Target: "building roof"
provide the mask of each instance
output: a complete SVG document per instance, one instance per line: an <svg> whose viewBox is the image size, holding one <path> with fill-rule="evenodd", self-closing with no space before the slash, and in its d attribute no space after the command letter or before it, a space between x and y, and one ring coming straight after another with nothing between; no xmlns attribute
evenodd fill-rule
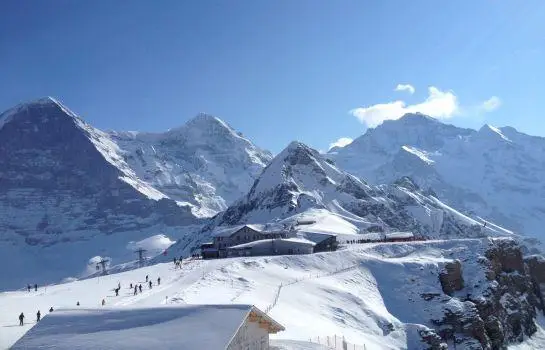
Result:
<svg viewBox="0 0 545 350"><path fill-rule="evenodd" d="M281 332L285 328L252 305L186 305L173 307L102 309L80 309L58 310L47 315L19 340L11 349L37 349L44 348L89 350L94 349L132 349L175 348L179 350L210 349L225 349L248 317L250 321L257 322L271 333Z"/></svg>
<svg viewBox="0 0 545 350"><path fill-rule="evenodd" d="M227 226L229 227L221 226L217 227L212 233L212 236L217 237L229 237L231 236L243 228L247 227L259 233L264 234L272 233L271 231L266 229L266 225L258 224L244 224L246 225Z"/></svg>
<svg viewBox="0 0 545 350"><path fill-rule="evenodd" d="M293 238L277 238L273 240L278 243L278 242L282 243L291 244L295 246L300 245L313 246L317 244L313 242L302 238ZM229 249L242 249L265 245L270 245L272 241L271 239L264 239L262 240L258 240L226 248Z"/></svg>
<svg viewBox="0 0 545 350"><path fill-rule="evenodd" d="M318 244L329 238L338 236L336 235L338 234L332 233L314 232L305 230L300 230L299 233L307 239L317 244Z"/></svg>

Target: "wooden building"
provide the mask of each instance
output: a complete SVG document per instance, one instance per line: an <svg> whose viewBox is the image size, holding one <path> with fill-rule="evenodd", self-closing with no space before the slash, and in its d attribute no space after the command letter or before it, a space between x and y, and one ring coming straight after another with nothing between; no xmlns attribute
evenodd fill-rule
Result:
<svg viewBox="0 0 545 350"><path fill-rule="evenodd" d="M227 257L227 248L259 240L279 238L285 238L288 234L281 230L267 230L265 225L249 224L247 225L242 225L230 227L220 227L215 230L212 235L213 237L213 245L215 249L217 249L219 257Z"/></svg>

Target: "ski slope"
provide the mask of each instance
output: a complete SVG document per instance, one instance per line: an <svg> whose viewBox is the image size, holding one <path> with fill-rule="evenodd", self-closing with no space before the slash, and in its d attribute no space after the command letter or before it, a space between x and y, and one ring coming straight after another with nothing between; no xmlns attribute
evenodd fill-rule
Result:
<svg viewBox="0 0 545 350"><path fill-rule="evenodd" d="M188 304L252 304L265 311L287 329L273 336L273 344L281 349L320 349L317 345L308 344L308 339L327 336L343 336L352 343L371 349L424 349L415 329L426 329L430 319L442 316L444 305L434 301L427 301L420 297L424 293L442 293L438 280L438 274L445 262L456 258L475 263L464 264L464 279L470 285L484 277L484 272L475 261L487 247L487 239L462 239L460 240L399 243L353 244L340 251L307 255L238 258L214 260L186 260L181 269L174 269L173 263L164 263L110 275L40 288L38 292L16 291L0 293L0 349L8 348L35 324L35 314L39 309L45 318L50 307L75 309L79 300L81 308L100 308L102 299L106 301L105 307L109 309L172 306ZM545 338L541 329L531 341L531 346L545 346ZM129 283L142 283L143 292L134 296ZM18 326L18 314L23 311L26 317L24 326ZM144 280L147 274L154 283L150 290ZM116 297L113 289L121 282L120 296ZM161 284L157 285L157 277L161 277Z"/></svg>

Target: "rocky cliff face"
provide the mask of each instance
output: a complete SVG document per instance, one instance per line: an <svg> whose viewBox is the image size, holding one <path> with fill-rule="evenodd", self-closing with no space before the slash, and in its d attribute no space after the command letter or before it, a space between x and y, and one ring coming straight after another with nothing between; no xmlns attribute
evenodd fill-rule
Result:
<svg viewBox="0 0 545 350"><path fill-rule="evenodd" d="M0 130L0 226L3 230L2 239L15 241L17 237L23 237L27 244L39 245L87 239L98 233L111 233L146 229L159 223L174 226L196 223L188 207L180 206L136 177L119 155L119 151L103 133L86 124L54 99L43 99L16 108L2 115L3 125Z"/></svg>
<svg viewBox="0 0 545 350"><path fill-rule="evenodd" d="M470 349L506 349L508 344L517 343L536 332L535 320L536 312L543 312L543 308L539 286L545 273L543 258L534 256L524 260L522 256L522 249L515 241L508 239L491 240L488 248L479 260L483 273L480 278L470 277L466 287L459 283L464 264L457 260L446 264L444 270L439 277L444 292L451 296L441 300L444 304L442 317L431 320L438 334L444 341L457 344L457 348ZM438 349L437 344L429 342L431 349Z"/></svg>

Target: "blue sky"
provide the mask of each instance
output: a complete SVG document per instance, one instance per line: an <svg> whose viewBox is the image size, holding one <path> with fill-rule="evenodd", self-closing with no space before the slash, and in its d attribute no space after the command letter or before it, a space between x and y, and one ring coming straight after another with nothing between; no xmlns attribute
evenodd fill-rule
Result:
<svg viewBox="0 0 545 350"><path fill-rule="evenodd" d="M262 147L278 152L295 138L323 151L340 137L354 138L382 120L396 118L405 111L423 110L457 125L477 128L486 122L498 126L511 125L524 132L545 136L542 108L545 77L545 1L453 1L449 2L413 1L328 1L324 0L228 1L53 1L7 0L0 4L0 110L18 103L49 95L58 98L93 125L102 129L160 131L179 126L199 112L206 112L221 117Z"/></svg>

